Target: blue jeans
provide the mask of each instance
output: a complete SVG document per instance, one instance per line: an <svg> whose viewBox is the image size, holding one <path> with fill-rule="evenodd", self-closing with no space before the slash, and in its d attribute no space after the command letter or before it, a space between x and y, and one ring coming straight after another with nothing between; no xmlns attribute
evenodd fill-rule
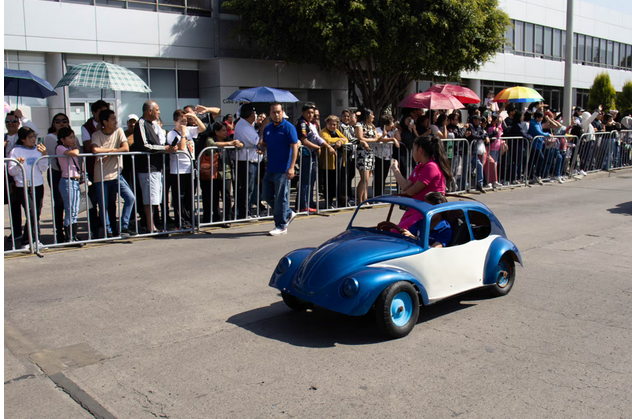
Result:
<svg viewBox="0 0 632 419"><path fill-rule="evenodd" d="M59 191L61 195L64 206L65 216L63 224L67 227L72 224L76 224L78 218L80 202L80 194L79 181L62 177L59 182Z"/></svg>
<svg viewBox="0 0 632 419"><path fill-rule="evenodd" d="M131 189L123 177L119 175L118 179L102 182L96 182L97 199L98 199L101 211L105 212L105 228L108 234L112 233L110 222L107 210L110 198L115 199L118 191L120 180L120 192L121 196L124 201L121 218L121 228L124 229L128 228L131 215L135 202L135 197ZM104 215L99 213L99 218L103 219Z"/></svg>
<svg viewBox="0 0 632 419"><path fill-rule="evenodd" d="M553 171L553 176L558 178L561 174L562 158L560 151L557 149L553 148L551 149L547 149L545 153L545 158L546 164L543 173L544 177L549 177L550 169L555 160L555 165Z"/></svg>
<svg viewBox="0 0 632 419"><path fill-rule="evenodd" d="M474 153L471 159L471 163L472 167L475 167L476 173L476 182L477 186L483 186L483 164L476 153Z"/></svg>
<svg viewBox="0 0 632 419"><path fill-rule="evenodd" d="M292 212L289 208L289 201L290 183L285 172L279 173L274 173L266 172L263 181L263 192L264 198L268 204L273 210L274 219L276 228L285 229L287 224L287 220L290 216Z"/></svg>
<svg viewBox="0 0 632 419"><path fill-rule="evenodd" d="M298 211L301 211L310 207L315 207L314 198L314 188L317 172L316 155L310 152L310 155L301 155L301 162L299 176L299 189L297 192L295 205Z"/></svg>

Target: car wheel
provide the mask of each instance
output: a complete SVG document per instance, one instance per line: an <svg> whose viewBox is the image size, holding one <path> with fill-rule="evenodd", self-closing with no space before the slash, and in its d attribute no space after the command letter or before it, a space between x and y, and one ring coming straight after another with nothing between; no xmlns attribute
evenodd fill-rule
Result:
<svg viewBox="0 0 632 419"><path fill-rule="evenodd" d="M419 298L416 290L413 285L405 281L401 281L392 284L385 289L376 300L375 306L375 310L377 325L381 332L390 338L400 338L408 335L415 325L419 315Z"/></svg>
<svg viewBox="0 0 632 419"><path fill-rule="evenodd" d="M498 264L495 275L496 275L496 283L491 288L491 294L494 296L503 296L508 294L513 286L515 279L515 263L510 254L504 254Z"/></svg>
<svg viewBox="0 0 632 419"><path fill-rule="evenodd" d="M307 301L301 299L286 292L282 292L282 297L285 304L290 308L297 311L303 311L312 308L313 304Z"/></svg>

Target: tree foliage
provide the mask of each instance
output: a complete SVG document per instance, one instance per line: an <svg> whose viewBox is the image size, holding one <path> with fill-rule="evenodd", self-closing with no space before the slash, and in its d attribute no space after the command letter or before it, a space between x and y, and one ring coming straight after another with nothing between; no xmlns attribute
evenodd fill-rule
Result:
<svg viewBox="0 0 632 419"><path fill-rule="evenodd" d="M587 107L591 110L597 108L602 105L605 111L615 108L615 103L616 91L611 82L610 75L606 72L602 72L596 76L589 91L589 97Z"/></svg>
<svg viewBox="0 0 632 419"><path fill-rule="evenodd" d="M632 81L628 81L623 85L622 92L618 93L616 99L616 106L622 116L628 113L632 112Z"/></svg>
<svg viewBox="0 0 632 419"><path fill-rule="evenodd" d="M435 76L457 78L462 71L475 71L492 58L505 42L504 34L509 22L508 16L498 8L498 0L231 0L223 4L232 12L242 15L238 33L245 38L256 41L258 46L265 49L267 57L281 59L293 63L315 63L327 69L342 70L360 91L364 105L373 109L377 115L391 103L402 96L410 81Z"/></svg>

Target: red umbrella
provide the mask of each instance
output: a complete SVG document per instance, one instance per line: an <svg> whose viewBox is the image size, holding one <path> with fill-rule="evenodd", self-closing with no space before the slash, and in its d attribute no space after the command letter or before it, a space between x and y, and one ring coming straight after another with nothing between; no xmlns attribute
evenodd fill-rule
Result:
<svg viewBox="0 0 632 419"><path fill-rule="evenodd" d="M475 92L470 89L466 87L456 85L446 84L435 84L425 91L428 92L434 92L446 94L456 97L461 103L466 104L470 104L479 103L482 101Z"/></svg>
<svg viewBox="0 0 632 419"><path fill-rule="evenodd" d="M416 93L408 96L401 101L398 105L398 107L402 107L420 109L457 109L465 107L460 101L453 96L434 92L425 92L423 93Z"/></svg>

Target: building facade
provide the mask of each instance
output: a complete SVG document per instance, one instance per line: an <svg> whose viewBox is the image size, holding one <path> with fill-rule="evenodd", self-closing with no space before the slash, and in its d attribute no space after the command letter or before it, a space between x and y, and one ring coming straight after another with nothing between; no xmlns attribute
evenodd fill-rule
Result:
<svg viewBox="0 0 632 419"><path fill-rule="evenodd" d="M58 88L58 95L44 100L27 98L20 99L20 105L43 132L50 124L51 117L59 111L69 114L73 127L82 124L89 116L89 103L101 97L112 103L122 125L127 114L140 114L142 103L149 98L159 101L165 125L169 127L173 110L191 104L222 107L222 114L235 113L238 105L225 99L237 89L263 85L291 90L301 101L287 108L288 116L294 120L298 115L301 102L315 101L321 109L321 115L336 114L349 105L348 80L344 74L322 70L314 65L291 65L278 61L263 59L254 47L240 41L232 32L239 20L238 16L227 13L218 0L4 0L4 68L29 70L54 85L68 68L80 63L104 60L125 66L141 77L153 89L151 94L105 91L83 88ZM552 108L561 109L564 76L566 1L524 0L501 0L500 6L509 13L513 24L507 31L508 42L504 49L478 72L462 74L462 82L475 90L483 98L490 89L496 92L507 86L528 85L541 92ZM575 63L573 67L573 85L576 90L576 103L584 105L587 90L598 73L608 71L615 87L619 92L626 80L632 80L632 30L629 26L630 16L575 0ZM412 84L410 91L422 91L430 85L426 80ZM4 98L14 109L17 98Z"/></svg>

